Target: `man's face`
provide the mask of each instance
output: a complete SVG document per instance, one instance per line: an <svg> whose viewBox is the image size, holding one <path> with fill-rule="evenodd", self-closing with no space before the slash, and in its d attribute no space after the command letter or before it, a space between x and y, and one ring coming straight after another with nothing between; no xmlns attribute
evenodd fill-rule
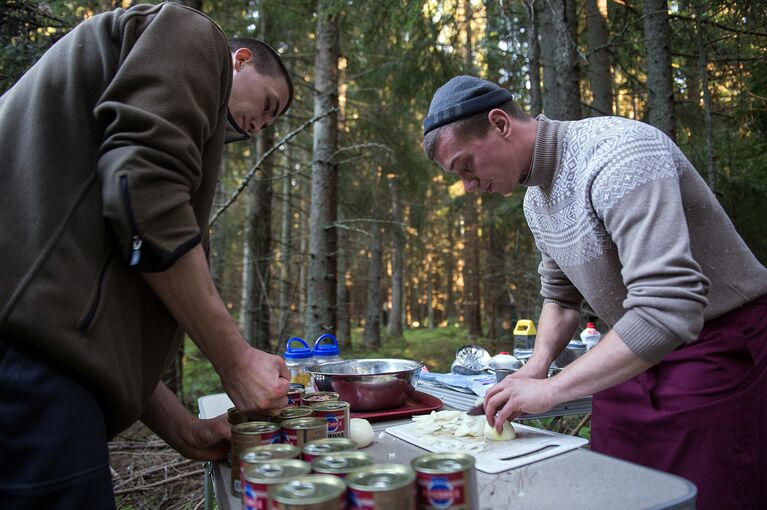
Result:
<svg viewBox="0 0 767 510"><path fill-rule="evenodd" d="M517 186L519 178L514 176L512 170L513 165L508 152L508 145L505 139L494 129L489 129L488 133L482 138L470 138L459 139L454 135L451 129L445 129L437 141L434 159L446 172L457 175L463 183L466 192L476 191L506 194L511 193Z"/></svg>
<svg viewBox="0 0 767 510"><path fill-rule="evenodd" d="M231 92L228 104L229 110L240 128L252 135L256 134L262 129L272 124L282 111L288 101L289 91L287 83L281 75L269 76L258 72L253 64L250 51L246 49L239 49L233 56L233 79Z"/></svg>

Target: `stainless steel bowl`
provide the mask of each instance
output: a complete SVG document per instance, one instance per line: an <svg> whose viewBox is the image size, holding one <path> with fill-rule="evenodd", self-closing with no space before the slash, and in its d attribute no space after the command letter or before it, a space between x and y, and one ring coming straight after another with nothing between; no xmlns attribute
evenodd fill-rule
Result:
<svg viewBox="0 0 767 510"><path fill-rule="evenodd" d="M331 391L339 393L341 400L349 403L352 411L372 411L396 408L404 404L413 393L420 377L420 372L424 364L420 362L401 359L349 359L310 366L307 370L312 374L315 388L319 391Z"/></svg>

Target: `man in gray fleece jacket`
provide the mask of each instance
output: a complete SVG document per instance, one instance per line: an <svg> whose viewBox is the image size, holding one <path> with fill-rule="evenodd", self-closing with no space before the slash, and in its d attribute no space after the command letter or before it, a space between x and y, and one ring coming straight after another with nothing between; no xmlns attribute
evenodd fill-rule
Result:
<svg viewBox="0 0 767 510"><path fill-rule="evenodd" d="M270 124L287 109L292 98L292 83L277 53L261 41L242 39L229 42L220 28L202 13L174 3L120 9L90 18L56 43L0 100L0 190L0 266L0 499L2 508L103 508L114 507L106 441L139 418L182 454L192 459L220 459L226 454L229 431L225 418L200 420L191 415L160 380L186 331L212 363L232 401L242 410L275 411L287 404L289 373L282 358L252 348L244 340L212 282L207 264L208 224L225 141L247 138Z"/></svg>
<svg viewBox="0 0 767 510"><path fill-rule="evenodd" d="M466 190L508 194L521 185L527 187L523 209L543 260L539 268L543 303L534 352L524 367L489 390L485 400L486 417L497 427L523 412L540 413L561 402L593 394L592 449L688 477L699 487L698 508L756 508L760 501L767 501L767 309L767 270L756 260L697 171L668 137L649 125L613 116L566 122L553 121L542 115L533 120L515 104L509 91L479 78L459 75L437 90L424 123L424 150L431 159L462 180ZM611 329L600 343L555 377L547 378L548 367L575 334L584 298Z"/></svg>

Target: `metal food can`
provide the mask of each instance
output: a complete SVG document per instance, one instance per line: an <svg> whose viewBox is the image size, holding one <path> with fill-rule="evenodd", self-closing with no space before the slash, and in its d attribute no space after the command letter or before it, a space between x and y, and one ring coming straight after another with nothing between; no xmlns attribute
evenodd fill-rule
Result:
<svg viewBox="0 0 767 510"><path fill-rule="evenodd" d="M282 484L269 487L268 491L272 504L272 509L281 510L346 510L347 506L346 487L342 480L334 476L316 474L303 476Z"/></svg>
<svg viewBox="0 0 767 510"><path fill-rule="evenodd" d="M414 472L409 466L397 464L380 464L361 468L349 474L345 480L347 485L349 510L387 510L391 509L404 510L417 510L417 495Z"/></svg>
<svg viewBox="0 0 767 510"><path fill-rule="evenodd" d="M268 492L269 487L289 481L310 473L311 468L309 464L303 461L295 459L276 459L271 461L248 466L243 473L243 481L242 506L243 510L271 510L273 505Z"/></svg>
<svg viewBox="0 0 767 510"><path fill-rule="evenodd" d="M410 463L416 474L419 508L426 509L478 510L479 506L474 457L468 454L454 453L432 453L418 456Z"/></svg>
<svg viewBox="0 0 767 510"><path fill-rule="evenodd" d="M250 421L271 421L271 419L268 415L257 413L249 413L247 414L240 411L235 407L232 407L227 410L227 414L228 422L232 425L236 425Z"/></svg>
<svg viewBox="0 0 767 510"><path fill-rule="evenodd" d="M350 416L350 404L342 401L331 401L317 403L310 406L315 417L319 417L323 418L327 421L328 437L337 437L348 438L350 434L349 428Z"/></svg>
<svg viewBox="0 0 767 510"><path fill-rule="evenodd" d="M357 443L350 439L342 438L328 438L312 441L305 444L302 449L302 459L310 463L315 457L341 452L357 451L358 447Z"/></svg>
<svg viewBox="0 0 767 510"><path fill-rule="evenodd" d="M301 406L309 407L313 404L321 402L332 401L336 401L340 400L340 396L337 392L322 391L318 391L320 392L303 393L301 397Z"/></svg>
<svg viewBox="0 0 767 510"><path fill-rule="evenodd" d="M361 468L373 465L374 461L372 455L365 452L355 451L349 452L342 452L316 457L311 463L313 473L334 475L343 478L351 472Z"/></svg>
<svg viewBox="0 0 767 510"><path fill-rule="evenodd" d="M286 444L269 444L248 448L242 451L239 456L240 462L239 477L240 475L240 487L244 487L245 482L244 475L245 471L249 466L269 462L278 459L296 459L300 456L300 451L297 447Z"/></svg>
<svg viewBox="0 0 767 510"><path fill-rule="evenodd" d="M279 414L273 417L272 419L274 422L281 423L286 420L298 418L308 417L313 415L313 411L307 407L287 407L280 410Z"/></svg>
<svg viewBox="0 0 767 510"><path fill-rule="evenodd" d="M236 496L242 492L240 466L240 454L243 450L257 446L278 443L282 440L282 435L280 425L270 422L247 422L232 426L231 435L231 457L230 461L231 473L231 483L232 491Z"/></svg>
<svg viewBox="0 0 767 510"><path fill-rule="evenodd" d="M328 430L327 425L327 421L322 418L312 417L305 417L287 420L282 422L283 434L283 441L301 449L305 443L318 439L327 438Z"/></svg>
<svg viewBox="0 0 767 510"><path fill-rule="evenodd" d="M299 387L293 387L291 384L291 387L287 394L288 400L287 408L294 407L299 407L301 404L301 397L305 390Z"/></svg>

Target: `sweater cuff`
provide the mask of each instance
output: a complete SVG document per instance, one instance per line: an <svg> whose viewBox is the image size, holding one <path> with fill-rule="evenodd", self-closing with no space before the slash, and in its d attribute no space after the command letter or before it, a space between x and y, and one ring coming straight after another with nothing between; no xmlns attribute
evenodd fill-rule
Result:
<svg viewBox="0 0 767 510"><path fill-rule="evenodd" d="M561 300L552 298L545 298L543 302L543 306L549 303L553 303L558 305L564 308L578 311L580 314L582 306L582 302L576 303Z"/></svg>
<svg viewBox="0 0 767 510"><path fill-rule="evenodd" d="M613 329L627 346L636 354L646 361L654 365L659 362L669 353L683 343L643 318L636 310L628 310L614 326Z"/></svg>

